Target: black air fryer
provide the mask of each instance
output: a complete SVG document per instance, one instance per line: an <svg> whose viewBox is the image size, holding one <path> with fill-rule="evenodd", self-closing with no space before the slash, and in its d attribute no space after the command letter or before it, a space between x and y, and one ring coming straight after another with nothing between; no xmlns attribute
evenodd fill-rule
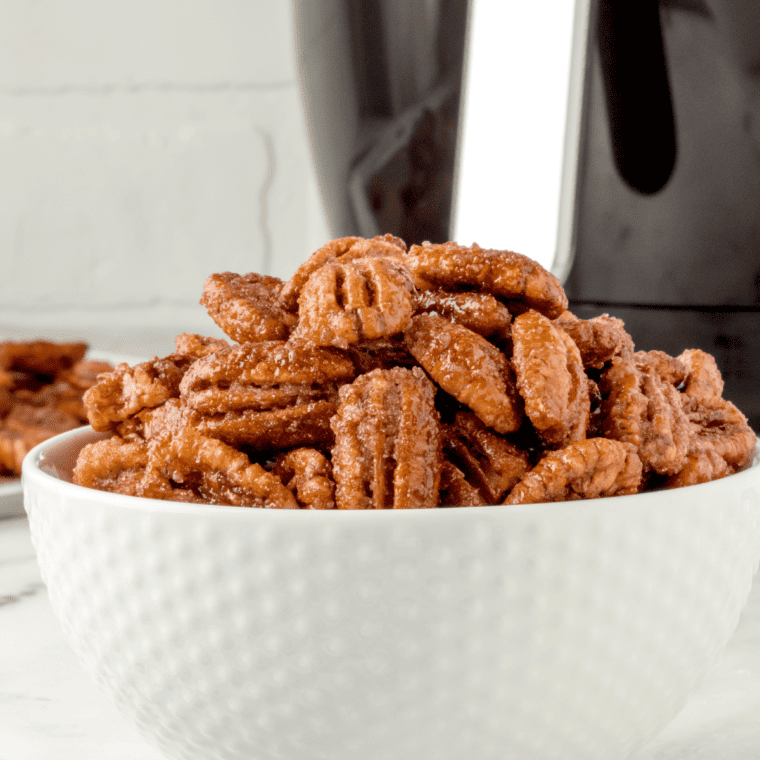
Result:
<svg viewBox="0 0 760 760"><path fill-rule="evenodd" d="M581 150L577 183L573 263L565 284L574 313L585 319L606 312L623 319L639 350L661 349L675 356L686 348L700 348L714 355L726 381L724 395L746 413L754 429L760 429L760 141L752 132L760 111L752 112L748 89L753 86L734 59L720 24L707 4L697 0L641 1L599 0L597 35L590 35Z"/></svg>

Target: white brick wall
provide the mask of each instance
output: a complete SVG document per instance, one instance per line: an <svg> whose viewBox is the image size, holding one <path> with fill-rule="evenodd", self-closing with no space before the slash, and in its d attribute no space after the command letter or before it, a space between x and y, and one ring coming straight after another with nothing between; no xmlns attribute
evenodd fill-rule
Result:
<svg viewBox="0 0 760 760"><path fill-rule="evenodd" d="M199 330L210 321L197 303L204 278L212 271L261 271L285 277L328 235L311 162L296 75L290 0L66 0L7 0L0 4L0 167L0 324L36 326L97 323L152 324L156 319Z"/></svg>

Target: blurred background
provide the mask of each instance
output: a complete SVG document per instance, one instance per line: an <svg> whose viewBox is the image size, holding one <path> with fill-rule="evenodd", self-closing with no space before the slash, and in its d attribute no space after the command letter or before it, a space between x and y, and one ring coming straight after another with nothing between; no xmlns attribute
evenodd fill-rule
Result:
<svg viewBox="0 0 760 760"><path fill-rule="evenodd" d="M201 0L116 3L109 0L7 0L0 5L0 330L6 337L81 336L100 348L140 354L169 353L173 336L183 330L220 334L198 302L205 276L216 271L259 272L286 278L317 247L332 236L393 232L409 242L454 240L517 250L541 261L563 280L579 317L607 312L624 319L639 349L659 348L674 354L694 346L714 353L727 382L726 392L760 428L760 32L760 4L752 0L644 0L635 4L604 0L546 0L543 4L477 0Z"/></svg>
<svg viewBox="0 0 760 760"><path fill-rule="evenodd" d="M8 0L0 5L0 328L7 335L83 333L102 348L143 352L171 351L170 337L182 331L216 332L198 301L205 277L216 271L261 272L284 277L329 235L313 171L297 79L291 3L266 0L135 0L126 4L100 0Z"/></svg>

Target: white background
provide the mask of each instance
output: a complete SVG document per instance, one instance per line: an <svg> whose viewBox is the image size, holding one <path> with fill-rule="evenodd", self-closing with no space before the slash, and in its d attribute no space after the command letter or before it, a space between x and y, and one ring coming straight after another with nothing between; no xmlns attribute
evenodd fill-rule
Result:
<svg viewBox="0 0 760 760"><path fill-rule="evenodd" d="M156 324L190 330L214 327L198 303L205 276L216 271L265 272L286 278L309 253L329 237L312 167L296 75L291 4L288 0L66 0L3 0L0 9L0 325L29 326L41 333L48 327Z"/></svg>

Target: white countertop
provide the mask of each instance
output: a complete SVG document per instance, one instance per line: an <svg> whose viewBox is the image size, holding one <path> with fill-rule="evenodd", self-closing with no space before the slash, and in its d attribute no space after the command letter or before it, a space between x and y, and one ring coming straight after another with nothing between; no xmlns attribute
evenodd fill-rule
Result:
<svg viewBox="0 0 760 760"><path fill-rule="evenodd" d="M38 570L26 519L0 519L0 760L161 760L161 756L114 707L81 667L67 644L52 612ZM760 580L755 585L737 629L721 659L680 715L653 741L630 760L757 760L760 755Z"/></svg>
<svg viewBox="0 0 760 760"><path fill-rule="evenodd" d="M102 694L99 688L81 667L66 642L51 609L38 570L26 519L6 519L0 522L0 684L0 759L6 760L161 760L162 755L142 738L137 731Z"/></svg>

